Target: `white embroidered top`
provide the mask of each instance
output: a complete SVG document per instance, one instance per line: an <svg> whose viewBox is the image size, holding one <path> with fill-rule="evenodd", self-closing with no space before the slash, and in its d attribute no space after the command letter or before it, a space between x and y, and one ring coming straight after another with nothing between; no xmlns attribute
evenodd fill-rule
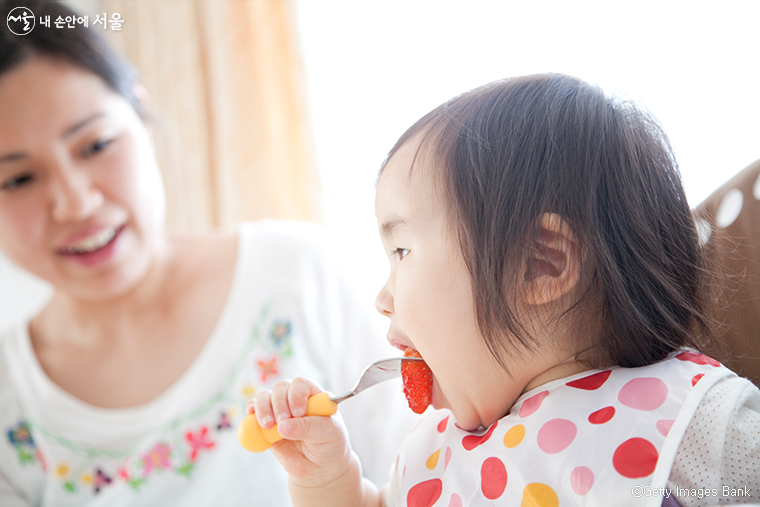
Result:
<svg viewBox="0 0 760 507"><path fill-rule="evenodd" d="M384 493L386 506L432 507L495 506L640 506L659 507L665 498L674 495L681 505L710 505L758 502L760 481L757 438L744 444L755 448L750 453L751 464L744 463L743 492L730 489L726 495L720 484L718 493L723 499L712 498L703 503L704 493L674 489L690 483L681 481L683 475L693 476L684 466L684 444L689 445L696 436L690 425L696 412L704 418L703 398L716 386L741 385L748 390L744 397L760 401L758 389L706 356L689 351L670 355L670 359L642 368L621 368L583 373L548 383L524 394L515 404L509 414L483 432L473 433L459 429L448 411L429 411L405 441ZM757 429L760 412L750 404L749 424ZM711 437L718 442L730 439L725 425ZM720 478L719 465L712 475ZM727 412L735 414L732 405ZM731 415L719 419L725 422Z"/></svg>
<svg viewBox="0 0 760 507"><path fill-rule="evenodd" d="M266 221L242 224L234 280L223 313L203 350L182 377L166 392L143 406L121 409L104 409L86 404L61 389L46 376L33 353L25 322L0 337L0 492L0 506L172 506L219 505L290 506L286 474L269 452L256 455L241 449L235 432L247 400L285 377L308 376L335 393L349 390L365 365L394 353L382 337L382 318L371 318L371 304L361 305L331 262L319 226L285 221ZM399 383L375 387L373 396L343 404L340 409L354 437L358 454L363 455L367 476L384 478L411 420Z"/></svg>

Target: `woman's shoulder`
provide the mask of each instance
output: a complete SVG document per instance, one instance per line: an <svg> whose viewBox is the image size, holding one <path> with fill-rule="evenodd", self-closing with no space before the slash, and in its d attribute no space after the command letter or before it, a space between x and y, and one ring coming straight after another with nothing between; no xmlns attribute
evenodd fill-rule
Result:
<svg viewBox="0 0 760 507"><path fill-rule="evenodd" d="M265 243L268 248L280 248L285 250L295 248L311 250L318 250L325 247L329 236L327 228L316 223L285 219L263 219L253 222L241 222L238 228L239 236L241 240Z"/></svg>
<svg viewBox="0 0 760 507"><path fill-rule="evenodd" d="M240 224L238 236L240 242L238 255L242 260L253 264L255 269L262 270L265 277L289 278L306 276L310 277L327 269L331 271L335 267L330 255L332 238L326 227L312 223L300 221L280 219L265 219L255 222L244 222Z"/></svg>

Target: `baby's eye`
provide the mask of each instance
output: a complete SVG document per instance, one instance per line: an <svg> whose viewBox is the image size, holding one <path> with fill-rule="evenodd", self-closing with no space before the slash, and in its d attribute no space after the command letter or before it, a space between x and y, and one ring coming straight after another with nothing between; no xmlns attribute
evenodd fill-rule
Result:
<svg viewBox="0 0 760 507"><path fill-rule="evenodd" d="M397 248L391 253L394 255L398 255L399 259L400 260L406 257L406 256L410 251L409 249L401 248Z"/></svg>
<svg viewBox="0 0 760 507"><path fill-rule="evenodd" d="M33 176L28 173L24 173L13 177L3 182L0 186L0 190L14 190L25 185L29 183L33 180Z"/></svg>

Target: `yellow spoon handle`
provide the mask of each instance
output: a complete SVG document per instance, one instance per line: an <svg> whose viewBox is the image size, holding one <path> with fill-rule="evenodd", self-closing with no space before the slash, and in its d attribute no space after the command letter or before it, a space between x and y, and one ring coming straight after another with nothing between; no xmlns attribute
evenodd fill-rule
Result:
<svg viewBox="0 0 760 507"><path fill-rule="evenodd" d="M282 439L282 437L277 430L277 425L269 429L262 429L259 425L254 414L249 414L241 422L238 428L238 439L241 445L247 450L251 452L258 453L265 451L273 444ZM306 416L330 416L336 413L337 409L337 404L330 399L330 393L325 392L312 396L308 399Z"/></svg>

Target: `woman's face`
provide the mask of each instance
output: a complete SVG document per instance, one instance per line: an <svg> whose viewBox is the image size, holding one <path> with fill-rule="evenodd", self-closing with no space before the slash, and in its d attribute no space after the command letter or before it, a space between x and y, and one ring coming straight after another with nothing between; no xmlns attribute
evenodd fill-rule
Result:
<svg viewBox="0 0 760 507"><path fill-rule="evenodd" d="M64 61L35 56L0 77L0 249L17 265L53 284L58 290L84 300L104 300L124 294L142 280L150 267L161 242L164 204L163 189L148 131L140 117L126 99L114 92L96 75Z"/></svg>

